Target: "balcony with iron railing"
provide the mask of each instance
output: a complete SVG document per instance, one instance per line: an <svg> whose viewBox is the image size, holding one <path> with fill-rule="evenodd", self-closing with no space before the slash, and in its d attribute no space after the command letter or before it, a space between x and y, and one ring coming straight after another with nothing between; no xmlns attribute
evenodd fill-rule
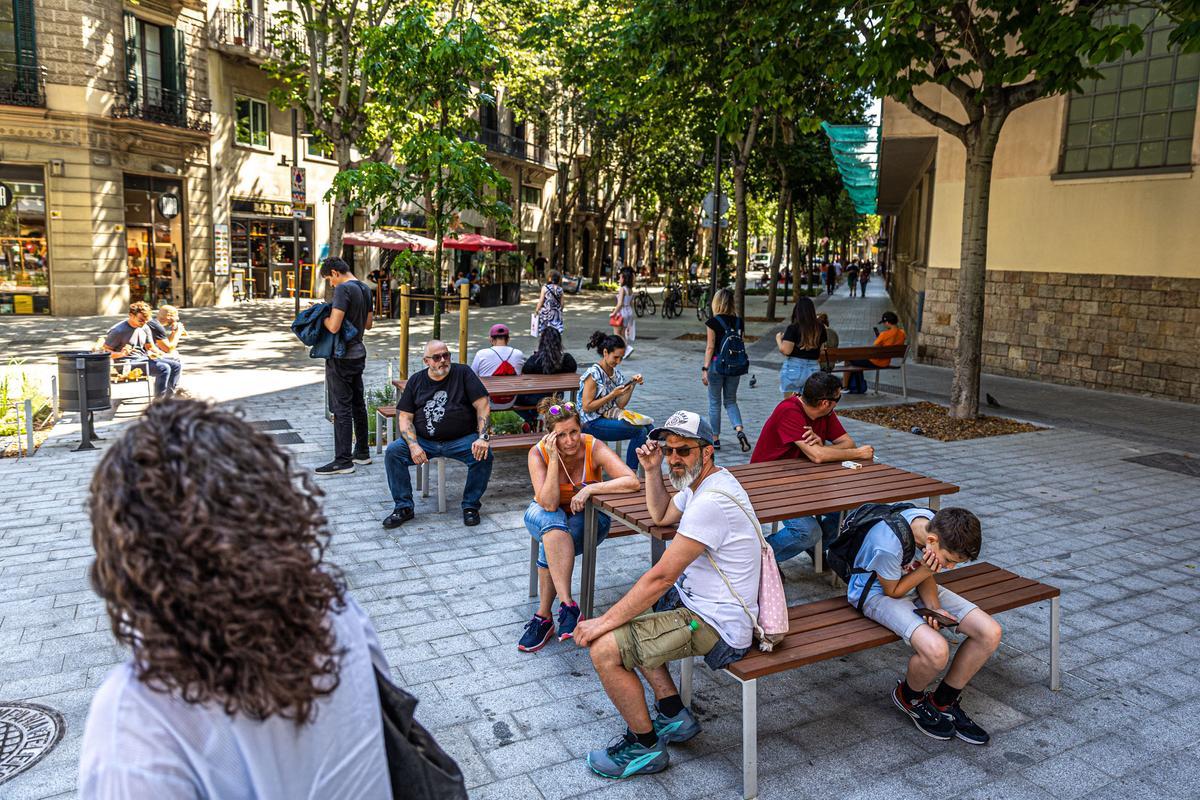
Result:
<svg viewBox="0 0 1200 800"><path fill-rule="evenodd" d="M549 166L549 148L542 143L532 142L489 128L480 128L475 137L490 152L542 166Z"/></svg>
<svg viewBox="0 0 1200 800"><path fill-rule="evenodd" d="M277 46L266 16L261 13L235 9L219 9L210 25L210 43L212 47L228 54L257 64L261 64L276 54ZM288 33L289 39L295 33Z"/></svg>
<svg viewBox="0 0 1200 800"><path fill-rule="evenodd" d="M46 106L45 89L45 68L37 65L11 65L0 68L0 105L10 105L32 107L42 107Z"/></svg>
<svg viewBox="0 0 1200 800"><path fill-rule="evenodd" d="M142 92L139 83L127 81L118 81L115 86L116 97L111 114L116 119L133 119L180 128L202 133L211 132L211 100L207 98L193 98L187 94L164 88L156 88L151 92Z"/></svg>

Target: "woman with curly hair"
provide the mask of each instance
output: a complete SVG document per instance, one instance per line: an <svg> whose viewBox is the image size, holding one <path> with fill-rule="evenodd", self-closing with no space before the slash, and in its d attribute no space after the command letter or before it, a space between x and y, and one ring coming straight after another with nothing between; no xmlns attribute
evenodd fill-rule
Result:
<svg viewBox="0 0 1200 800"><path fill-rule="evenodd" d="M79 785L83 798L274 798L323 797L392 798L375 671L390 674L375 632L366 612L347 594L340 570L324 561L329 535L314 484L269 437L238 417L201 402L175 399L156 403L103 455L91 482L89 504L96 558L91 570L92 587L105 602L115 638L132 651L130 660L109 673L93 699L82 744Z"/></svg>

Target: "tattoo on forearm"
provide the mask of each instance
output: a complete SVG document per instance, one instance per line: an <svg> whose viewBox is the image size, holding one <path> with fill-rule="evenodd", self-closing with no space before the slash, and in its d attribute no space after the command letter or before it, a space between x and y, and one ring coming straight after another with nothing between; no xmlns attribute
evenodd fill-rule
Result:
<svg viewBox="0 0 1200 800"><path fill-rule="evenodd" d="M490 424L490 413L486 415L479 415L477 418L477 429L479 434L482 435L487 432Z"/></svg>

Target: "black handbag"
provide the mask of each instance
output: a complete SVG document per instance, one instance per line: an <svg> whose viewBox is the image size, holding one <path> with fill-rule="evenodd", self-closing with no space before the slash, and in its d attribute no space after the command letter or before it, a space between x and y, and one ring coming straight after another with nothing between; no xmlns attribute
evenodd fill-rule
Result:
<svg viewBox="0 0 1200 800"><path fill-rule="evenodd" d="M434 738L414 717L417 699L393 684L388 677L376 669L375 673L382 715L384 741L393 798L407 800L467 800L467 793L463 773L455 761L439 746Z"/></svg>

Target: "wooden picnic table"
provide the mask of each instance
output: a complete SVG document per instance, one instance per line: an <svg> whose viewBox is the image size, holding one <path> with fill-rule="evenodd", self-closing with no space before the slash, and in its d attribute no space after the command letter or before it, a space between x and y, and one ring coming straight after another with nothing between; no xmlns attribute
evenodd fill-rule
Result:
<svg viewBox="0 0 1200 800"><path fill-rule="evenodd" d="M758 521L764 524L795 518L847 511L869 502L898 502L927 497L929 507L938 508L941 496L958 492L958 486L878 462L862 462L862 469L848 469L839 462L820 464L801 459L732 466L728 468L747 492ZM655 563L665 550L665 541L676 535L675 527L653 525L645 499L645 482L639 492L601 494L590 497L586 508L580 599L583 618L593 617L597 544L596 539L596 514L602 512L651 538L651 561ZM817 547L816 570L821 571L821 549ZM674 488L666 484L668 495L675 495Z"/></svg>
<svg viewBox="0 0 1200 800"><path fill-rule="evenodd" d="M528 375L510 375L482 377L481 380L490 397L523 394L553 394L563 392L570 392L570 400L574 401L578 392L580 375L576 373L562 373L549 375L532 374ZM398 391L403 391L406 382L405 378L391 381Z"/></svg>

